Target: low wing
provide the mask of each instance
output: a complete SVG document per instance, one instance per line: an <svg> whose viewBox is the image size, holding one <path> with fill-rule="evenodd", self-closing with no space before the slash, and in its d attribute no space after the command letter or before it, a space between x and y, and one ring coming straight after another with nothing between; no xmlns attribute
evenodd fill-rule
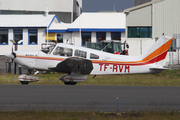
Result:
<svg viewBox="0 0 180 120"><path fill-rule="evenodd" d="M69 73L70 74L72 72L80 72L82 74L90 74L93 69L92 61L87 59L79 58L75 58L71 57L73 58L68 58L63 61L59 63L58 63L56 67L50 68L49 69L54 71L57 72Z"/></svg>

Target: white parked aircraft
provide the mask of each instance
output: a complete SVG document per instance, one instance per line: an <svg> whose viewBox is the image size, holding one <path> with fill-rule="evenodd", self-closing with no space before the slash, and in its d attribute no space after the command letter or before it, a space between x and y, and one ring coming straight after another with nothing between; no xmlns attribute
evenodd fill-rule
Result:
<svg viewBox="0 0 180 120"><path fill-rule="evenodd" d="M109 53L88 48L71 45L67 44L59 43L55 45L50 46L39 51L15 51L11 53L4 55L7 57L13 59L16 63L29 70L44 71L53 71L67 73L69 74L61 77L60 76L60 80L66 84L70 84L74 85L78 82L85 81L88 77L83 75L88 74L96 75L119 74L129 74L150 73L154 73L161 72L166 69L162 65L172 41L174 37L161 36L150 48L147 52L142 55L138 56L132 56L120 55ZM39 80L38 78L30 77L26 75L22 75L24 76L19 76L19 80L20 80L22 84L27 84L30 82Z"/></svg>

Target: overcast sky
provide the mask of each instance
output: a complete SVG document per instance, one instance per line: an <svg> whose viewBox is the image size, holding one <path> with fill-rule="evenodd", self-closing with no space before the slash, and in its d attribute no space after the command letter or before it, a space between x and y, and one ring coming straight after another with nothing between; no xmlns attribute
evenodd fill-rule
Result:
<svg viewBox="0 0 180 120"><path fill-rule="evenodd" d="M133 7L135 3L134 4L134 0L82 0L82 4L83 12L92 12L107 11L114 11L114 9L115 7L115 11L119 11L129 8Z"/></svg>

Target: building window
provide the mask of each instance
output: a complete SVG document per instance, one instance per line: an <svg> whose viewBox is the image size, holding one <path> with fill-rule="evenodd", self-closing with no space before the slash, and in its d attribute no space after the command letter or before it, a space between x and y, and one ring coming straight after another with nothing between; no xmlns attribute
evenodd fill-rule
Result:
<svg viewBox="0 0 180 120"><path fill-rule="evenodd" d="M63 34L57 34L57 43L63 43Z"/></svg>
<svg viewBox="0 0 180 120"><path fill-rule="evenodd" d="M21 29L15 29L13 30L14 34L14 41L17 42L21 40L23 40L23 30ZM22 44L21 42L20 44Z"/></svg>
<svg viewBox="0 0 180 120"><path fill-rule="evenodd" d="M111 39L114 40L121 40L121 32L111 32Z"/></svg>
<svg viewBox="0 0 180 120"><path fill-rule="evenodd" d="M82 32L82 46L85 46L86 42L91 41L91 33L89 32Z"/></svg>
<svg viewBox="0 0 180 120"><path fill-rule="evenodd" d="M101 42L99 41L104 40L106 39L106 32L97 32L96 34L97 42Z"/></svg>
<svg viewBox="0 0 180 120"><path fill-rule="evenodd" d="M0 29L0 45L7 45L8 43L8 30L6 29Z"/></svg>
<svg viewBox="0 0 180 120"><path fill-rule="evenodd" d="M33 44L38 44L38 40L37 37L38 39L37 33L38 35L37 30L38 29L30 29L32 30L28 30L29 36L29 44L35 45Z"/></svg>
<svg viewBox="0 0 180 120"><path fill-rule="evenodd" d="M152 38L152 27L128 27L128 38Z"/></svg>

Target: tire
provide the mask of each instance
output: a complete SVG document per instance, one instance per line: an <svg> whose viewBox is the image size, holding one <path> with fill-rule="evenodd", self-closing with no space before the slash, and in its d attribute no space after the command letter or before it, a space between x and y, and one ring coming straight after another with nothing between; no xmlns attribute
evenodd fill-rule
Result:
<svg viewBox="0 0 180 120"><path fill-rule="evenodd" d="M20 81L22 85L28 85L29 82L25 81Z"/></svg>
<svg viewBox="0 0 180 120"><path fill-rule="evenodd" d="M76 85L77 82L64 82L65 85Z"/></svg>

